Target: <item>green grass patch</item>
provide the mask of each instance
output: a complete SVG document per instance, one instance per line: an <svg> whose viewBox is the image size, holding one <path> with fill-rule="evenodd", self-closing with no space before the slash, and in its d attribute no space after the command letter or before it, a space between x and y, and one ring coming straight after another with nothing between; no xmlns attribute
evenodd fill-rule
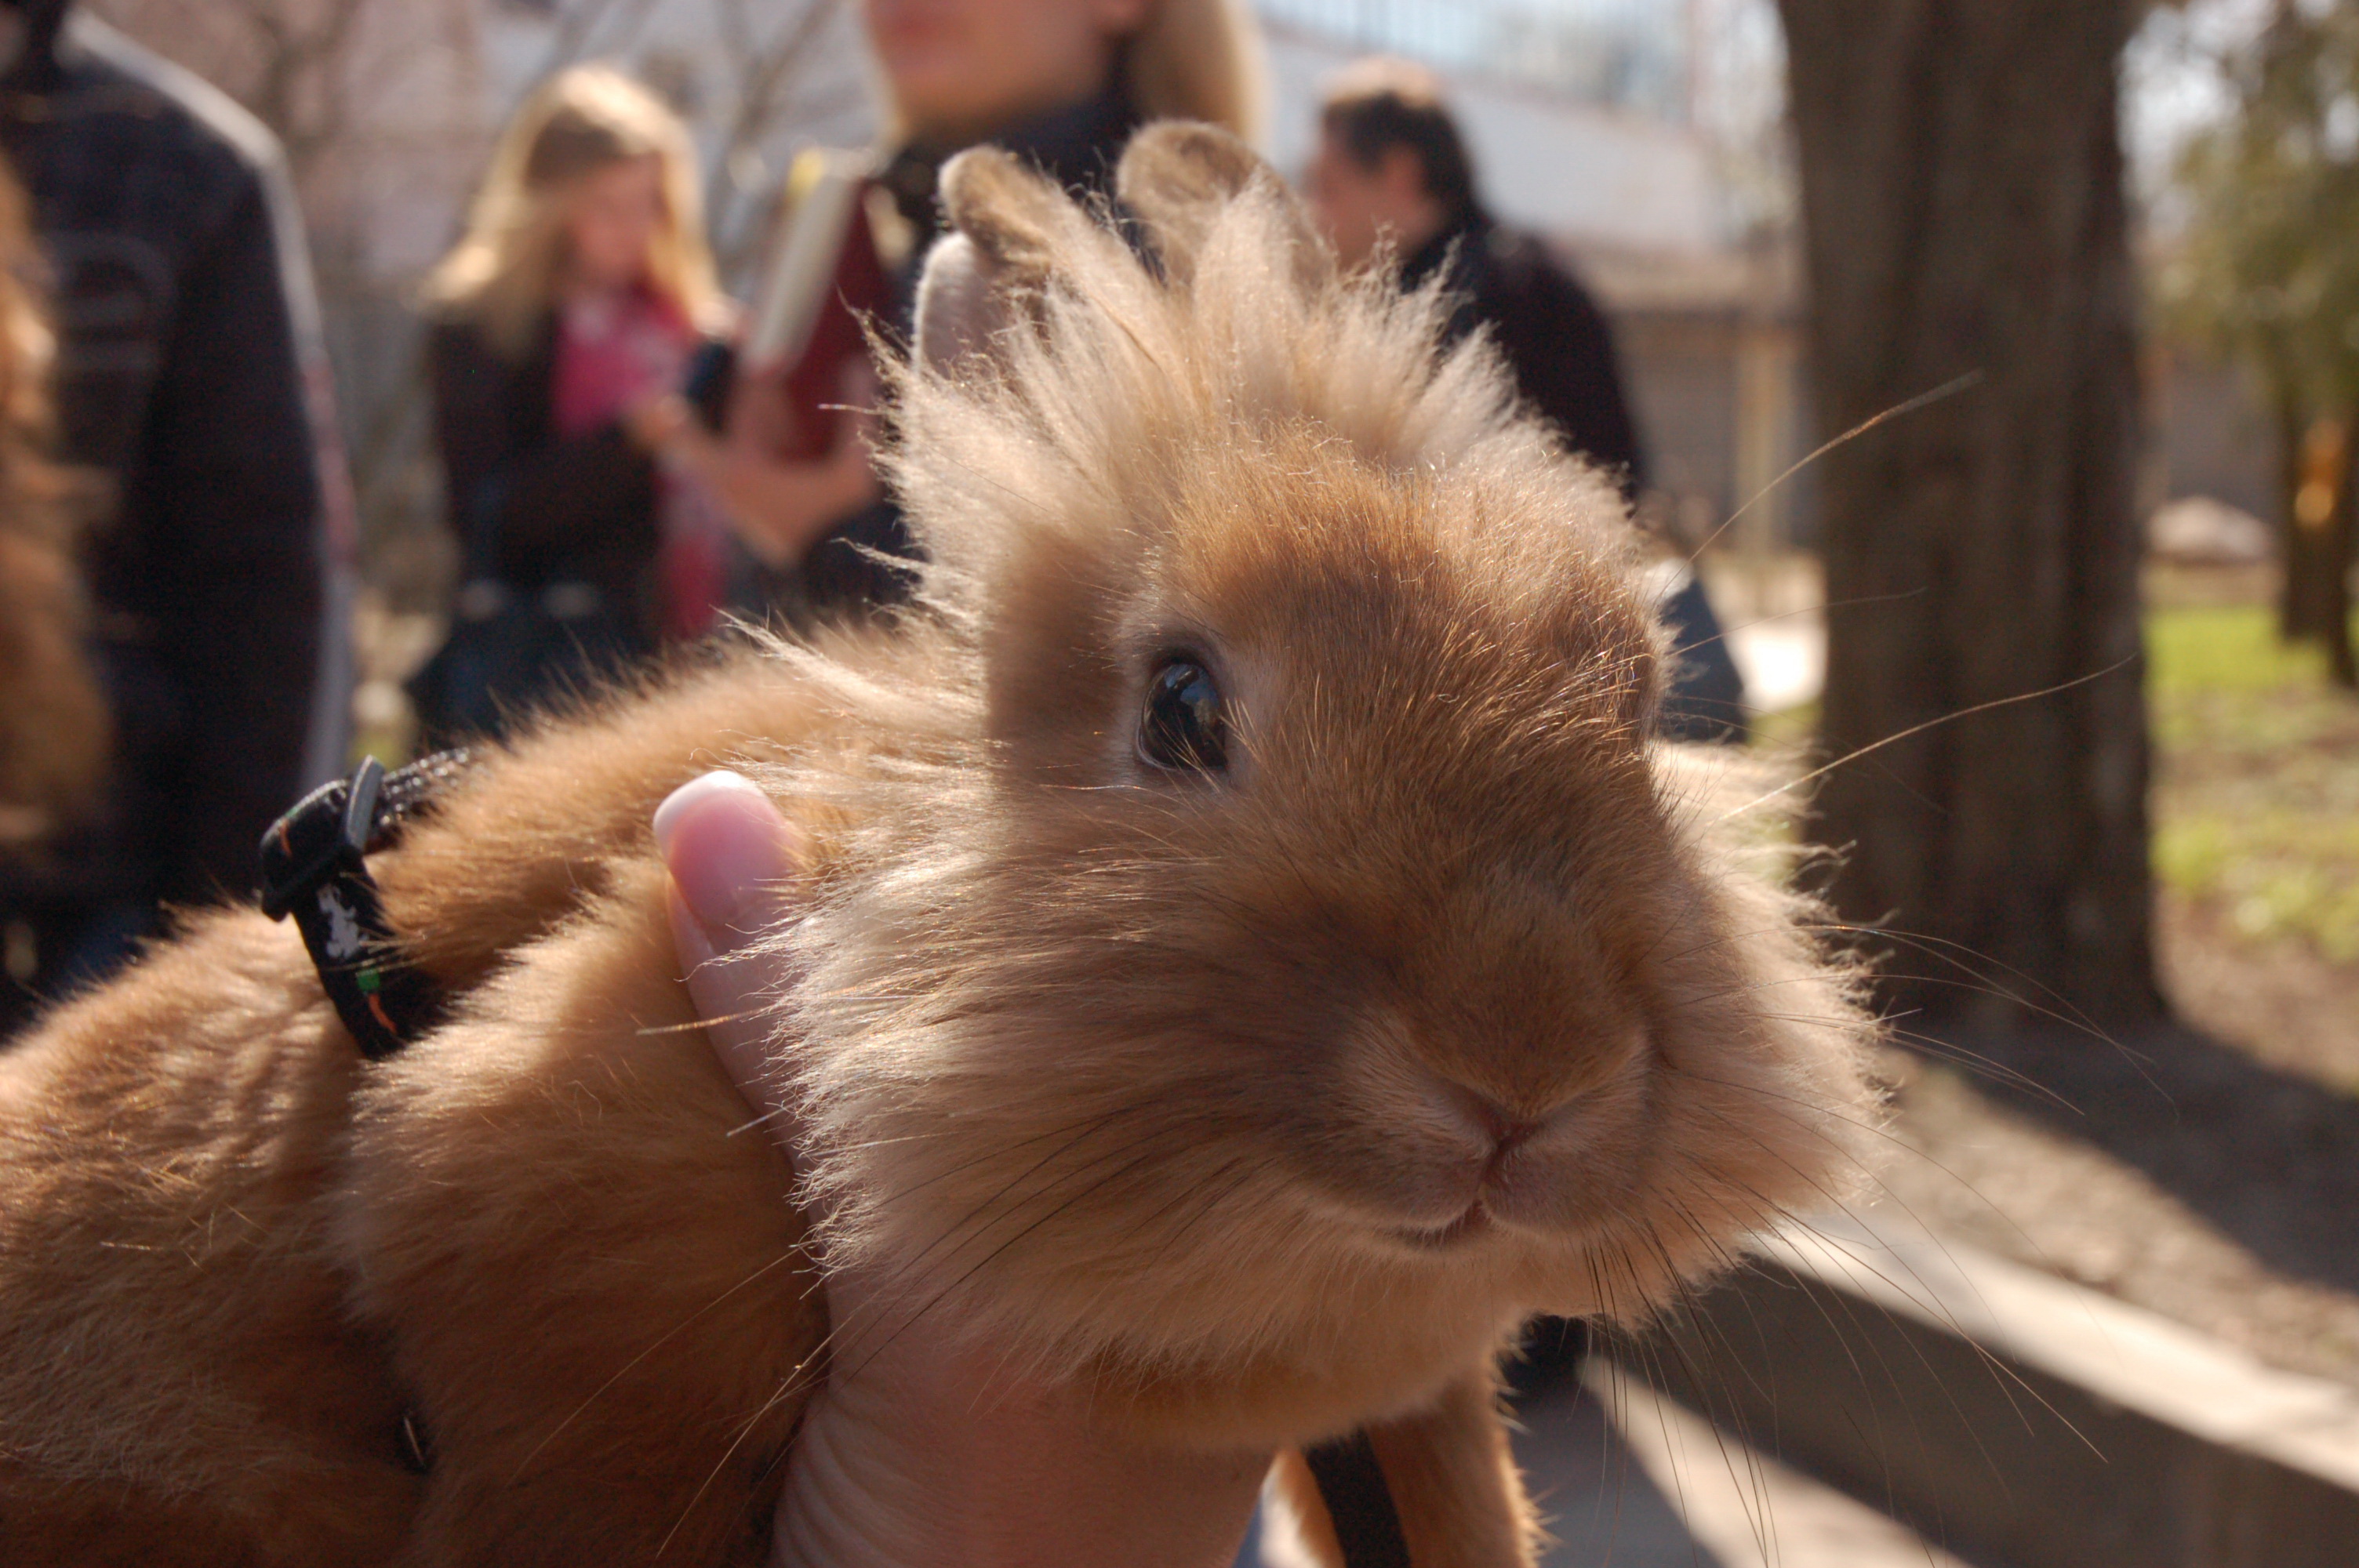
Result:
<svg viewBox="0 0 2359 1568"><path fill-rule="evenodd" d="M1786 753L1798 753L1813 743L1817 736L1821 705L1814 700L1773 712L1755 716L1750 726L1753 744Z"/></svg>
<svg viewBox="0 0 2359 1568"><path fill-rule="evenodd" d="M2151 693L2159 699L2195 692L2253 692L2286 687L2324 687L2327 668L2322 650L2312 644L2287 645L2277 636L2275 610L2259 603L2169 608L2150 611L2145 619Z"/></svg>
<svg viewBox="0 0 2359 1568"><path fill-rule="evenodd" d="M2359 699L2331 686L2321 649L2281 643L2272 607L2258 603L2169 605L2149 609L2145 621L2154 755L2152 864L2161 883L2219 914L2226 927L2255 941L2300 941L2336 963L2359 964ZM1813 763L1819 707L1815 702L1756 719L1756 744Z"/></svg>
<svg viewBox="0 0 2359 1568"><path fill-rule="evenodd" d="M2148 612L2149 702L2156 746L2153 864L2162 883L2222 914L2229 927L2254 940L2300 940L2337 963L2359 963L2359 700L2330 685L2321 649L2280 643L2270 607L2250 604L2171 607Z"/></svg>

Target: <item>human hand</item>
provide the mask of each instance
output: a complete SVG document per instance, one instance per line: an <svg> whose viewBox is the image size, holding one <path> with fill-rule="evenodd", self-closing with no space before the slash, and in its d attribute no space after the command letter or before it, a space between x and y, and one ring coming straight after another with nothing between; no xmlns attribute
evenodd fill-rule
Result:
<svg viewBox="0 0 2359 1568"><path fill-rule="evenodd" d="M732 399L728 426L721 438L682 444L689 464L717 497L742 541L759 559L775 568L797 564L843 517L875 500L882 492L873 467L876 380L864 359L846 366L838 395L848 416L837 421L834 441L824 457L804 460L780 458L794 427L794 412L786 406L782 378L773 371L743 379Z"/></svg>
<svg viewBox="0 0 2359 1568"><path fill-rule="evenodd" d="M675 392L662 392L643 397L625 409L619 421L628 439L642 452L657 455L671 446L682 433L694 426L695 416L686 399Z"/></svg>
<svg viewBox="0 0 2359 1568"><path fill-rule="evenodd" d="M1270 1454L1161 1449L1098 1422L1082 1388L1044 1382L1010 1368L1016 1358L914 1317L919 1308L894 1293L890 1279L839 1270L827 1277L829 1309L839 1336L828 1380L804 1416L776 1521L772 1568L1021 1568L1121 1562L1147 1568L1227 1568L1245 1532ZM766 1125L793 1151L787 1100L756 1017L781 980L768 959L746 950L753 937L792 911L804 842L766 797L743 775L713 772L680 787L659 807L654 826L671 876L670 920L684 976L721 1060Z"/></svg>

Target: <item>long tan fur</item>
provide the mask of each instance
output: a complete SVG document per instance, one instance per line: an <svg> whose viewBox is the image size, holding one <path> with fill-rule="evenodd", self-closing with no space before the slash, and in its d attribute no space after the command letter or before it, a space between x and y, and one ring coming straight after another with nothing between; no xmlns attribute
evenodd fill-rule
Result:
<svg viewBox="0 0 2359 1568"><path fill-rule="evenodd" d="M1527 1313L1640 1314L1783 1217L1849 1184L1865 1027L1847 979L1799 933L1795 905L1721 827L1701 765L1649 745L1657 653L1617 496L1518 413L1487 345L1435 355L1442 302L1340 276L1269 170L1219 133L1172 125L1141 134L1120 178L1156 263L1010 159L970 153L945 176L957 241L929 278L924 352L900 373L889 469L930 551L920 607L903 624L677 676L495 754L377 868L408 949L456 999L449 1024L384 1065L359 1062L291 933L246 910L213 914L0 1058L0 1531L17 1563L754 1563L809 1390L872 1346L858 1322L829 1323L818 1258L873 1260L940 1334L982 1333L1042 1368L1086 1378L1106 1416L1180 1443L1296 1444L1365 1426L1393 1484L1419 1568L1527 1563L1528 1517L1492 1405L1491 1359ZM669 787L720 761L751 770L810 833L807 912L777 933L776 1067L794 1110L790 1162L745 1122L676 982L647 816ZM1159 665L1182 652L1218 676L1232 744L1225 771L1173 770L1140 752L1142 695Z"/></svg>

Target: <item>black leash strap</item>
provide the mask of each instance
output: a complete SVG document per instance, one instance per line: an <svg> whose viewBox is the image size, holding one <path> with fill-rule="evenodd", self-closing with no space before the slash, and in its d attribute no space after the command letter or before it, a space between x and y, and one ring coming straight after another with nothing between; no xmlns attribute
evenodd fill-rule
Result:
<svg viewBox="0 0 2359 1568"><path fill-rule="evenodd" d="M273 920L294 916L326 994L364 1054L373 1060L390 1055L432 1025L440 1012L440 996L428 977L391 957L392 933L364 857L391 844L402 822L462 770L467 759L462 751L426 757L389 774L374 758L364 760L350 779L332 782L310 793L265 833L260 848L263 875L261 907Z"/></svg>
<svg viewBox="0 0 2359 1568"><path fill-rule="evenodd" d="M1395 1503L1370 1440L1364 1432L1306 1449L1303 1455L1329 1513L1346 1568L1410 1568L1410 1558Z"/></svg>

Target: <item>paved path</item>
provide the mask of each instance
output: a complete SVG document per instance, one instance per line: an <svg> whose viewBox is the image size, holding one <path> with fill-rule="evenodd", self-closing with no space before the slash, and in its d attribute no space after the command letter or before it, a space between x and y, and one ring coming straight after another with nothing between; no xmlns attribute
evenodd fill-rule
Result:
<svg viewBox="0 0 2359 1568"><path fill-rule="evenodd" d="M1745 1446L1691 1412L1602 1362L1593 1362L1588 1388L1567 1390L1527 1404L1516 1449L1559 1544L1544 1560L1544 1568L1963 1568L1962 1563L1886 1517Z"/></svg>
<svg viewBox="0 0 2359 1568"><path fill-rule="evenodd" d="M1732 624L1726 634L1731 654L1745 685L1745 705L1756 714L1775 713L1815 700L1820 695L1825 669L1825 629L1815 611Z"/></svg>
<svg viewBox="0 0 2359 1568"><path fill-rule="evenodd" d="M1514 1445L1555 1542L1541 1568L1965 1568L1960 1562L1876 1511L1752 1451L1688 1411L1602 1362L1592 1362L1588 1388L1571 1388L1526 1402ZM1303 1562L1281 1528L1239 1560L1239 1568L1302 1568Z"/></svg>

